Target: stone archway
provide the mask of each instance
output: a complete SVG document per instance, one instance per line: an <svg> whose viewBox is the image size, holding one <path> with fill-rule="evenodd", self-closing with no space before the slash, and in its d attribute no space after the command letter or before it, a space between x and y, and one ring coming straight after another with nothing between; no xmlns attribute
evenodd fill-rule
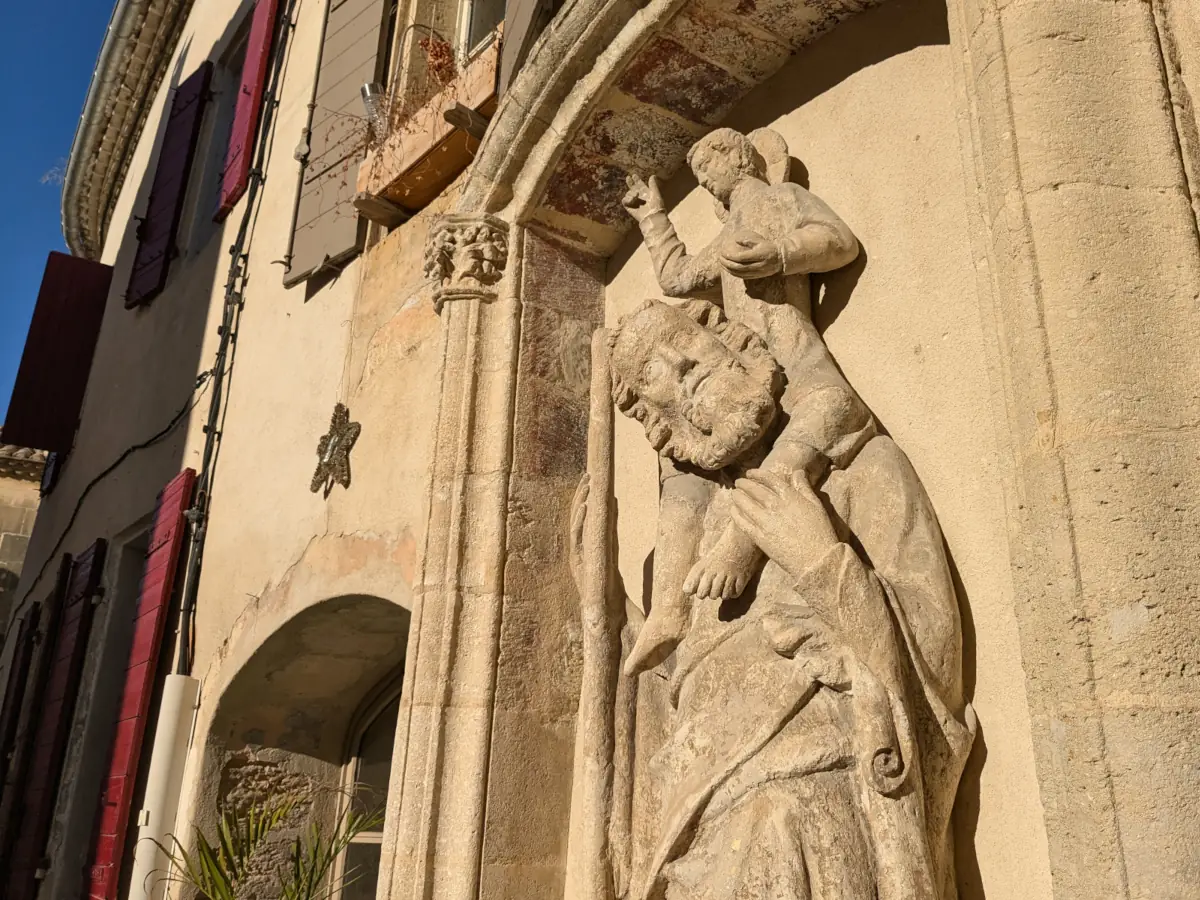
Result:
<svg viewBox="0 0 1200 900"><path fill-rule="evenodd" d="M427 702L404 776L404 810L393 881L395 896L561 898L577 679L577 602L562 551L568 505L586 450L586 335L604 320L605 263L625 230L618 207L626 172L670 174L689 144L783 62L771 51L795 51L869 4L807 0L575 0L552 23L499 108L456 207L432 232L426 263L445 332L430 514L421 580L416 688ZM1018 624L1054 889L1073 895L1127 895L1185 881L1195 869L1194 853L1162 845L1128 758L1113 754L1105 734L1129 734L1124 712L1104 710L1103 696L1141 696L1121 672L1092 676L1095 655L1108 646L1090 623L1110 611L1109 552L1106 542L1127 540L1107 522L1078 531L1082 509L1070 499L1111 489L1150 523L1177 500L1120 469L1109 472L1111 453L1093 429L1115 415L1113 445L1147 459L1161 486L1191 483L1182 457L1147 447L1182 424L1172 411L1185 407L1161 372L1192 370L1194 352L1174 337L1185 332L1195 294L1194 122L1168 15L1134 0L1105 5L949 0L947 6L955 99L980 312L995 384L988 415L1001 440L1000 481L1020 505L1006 511ZM1174 866L1129 867L1123 834L1170 856ZM1125 222L1145 222L1161 249L1150 257L1131 249ZM1142 397L1149 391L1162 402L1101 408L1096 397ZM1180 768L1169 777L1190 811L1198 803ZM1175 732L1150 698L1133 713Z"/></svg>
<svg viewBox="0 0 1200 900"><path fill-rule="evenodd" d="M218 810L287 795L304 797L313 807L309 817L328 818L336 806L350 749L346 743L356 715L381 684L393 682L406 657L410 611L392 602L367 594L346 594L308 605L291 615L239 659L241 665L231 673L212 710L204 738L198 794L193 803L192 821L207 833L214 827Z"/></svg>
<svg viewBox="0 0 1200 900"><path fill-rule="evenodd" d="M419 588L425 600L416 614L415 691L428 703L413 715L391 896L562 898L579 673L579 612L564 549L570 500L584 466L587 447L589 337L604 322L606 263L632 225L620 205L628 174L671 176L694 141L720 123L739 100L822 34L877 3L767 0L654 0L643 7L621 0L583 0L567 7L544 34L521 75L499 107L453 213L433 226L426 262L444 327L444 353L430 515Z"/></svg>
<svg viewBox="0 0 1200 900"><path fill-rule="evenodd" d="M568 7L543 35L514 86L502 99L458 203L459 213L495 215L507 221L536 225L572 246L603 258L611 254L631 224L620 206L627 174L670 176L681 164L688 148L699 137L720 123L745 95L776 73L791 56L846 20L884 0L744 0L735 4L711 0L659 0L643 5L621 0L582 0Z"/></svg>
<svg viewBox="0 0 1200 900"><path fill-rule="evenodd" d="M229 753L252 747L268 747L333 765L342 764L345 736L352 715L374 685L403 664L408 634L409 611L375 596L352 594L321 601L298 612L262 641L224 688L206 738Z"/></svg>

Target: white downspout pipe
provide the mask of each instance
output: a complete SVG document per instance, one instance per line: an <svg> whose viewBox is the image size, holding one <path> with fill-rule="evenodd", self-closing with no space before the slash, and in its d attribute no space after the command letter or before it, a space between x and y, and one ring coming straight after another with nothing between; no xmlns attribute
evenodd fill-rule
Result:
<svg viewBox="0 0 1200 900"><path fill-rule="evenodd" d="M170 674L165 681L157 726L152 746L143 807L135 816L138 829L131 870L129 900L161 900L166 890L168 860L158 845L171 846L170 834L179 834L176 823L184 772L200 690L200 681L189 676Z"/></svg>

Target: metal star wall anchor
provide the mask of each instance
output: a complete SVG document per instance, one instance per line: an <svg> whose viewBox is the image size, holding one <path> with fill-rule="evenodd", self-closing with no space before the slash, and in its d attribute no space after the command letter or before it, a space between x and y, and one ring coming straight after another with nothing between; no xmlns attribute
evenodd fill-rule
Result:
<svg viewBox="0 0 1200 900"><path fill-rule="evenodd" d="M310 486L311 492L323 491L324 498L329 496L335 483L349 489L351 481L349 454L361 432L361 424L349 421L349 410L343 403L337 403L333 411L328 432L320 438L317 449L318 461Z"/></svg>

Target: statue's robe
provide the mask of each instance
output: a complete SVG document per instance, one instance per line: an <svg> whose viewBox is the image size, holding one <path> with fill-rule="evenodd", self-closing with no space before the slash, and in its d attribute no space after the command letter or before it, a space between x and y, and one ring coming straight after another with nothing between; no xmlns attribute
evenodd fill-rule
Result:
<svg viewBox="0 0 1200 900"><path fill-rule="evenodd" d="M664 797L658 844L635 883L635 899L716 900L948 900L955 895L948 818L974 733L973 711L962 701L959 610L936 518L911 464L889 437L875 437L846 469L834 470L821 490L844 527L845 541L815 561L796 584L775 562L768 562L754 593L722 608L718 601L696 602L691 631L679 648L671 686L676 706L669 737L650 766Z"/></svg>
<svg viewBox="0 0 1200 900"><path fill-rule="evenodd" d="M678 649L672 685L676 706L669 737L650 765L664 797L658 844L635 883L635 898L678 900L944 900L955 897L949 823L956 787L974 735L974 714L962 700L959 610L940 531L926 494L906 457L888 437L872 438L846 469L832 471L821 490L844 527L844 541L813 564L796 584L775 562L768 562L754 593L733 603L696 602L691 632Z"/></svg>
<svg viewBox="0 0 1200 900"><path fill-rule="evenodd" d="M746 180L734 190L721 235L696 255L688 255L663 212L653 214L642 227L661 285L670 296L711 296L718 286L726 313L762 336L788 376L779 419L765 457L742 461L784 471L811 447L827 459L831 469L820 488L844 541L813 564L796 583L777 563L768 560L757 583L738 601L697 600L693 605L691 629L676 651L668 737L648 767L662 801L654 847L633 877L633 900L950 900L956 896L949 822L957 785L974 737L975 717L962 695L960 614L937 517L909 460L890 438L879 435L870 413L841 373L811 320L810 271L827 271L852 259L856 244L845 225L824 202L799 186ZM783 248L784 271L746 282L723 270L718 249L743 229L755 232ZM728 521L728 486L714 488L699 554L715 542Z"/></svg>

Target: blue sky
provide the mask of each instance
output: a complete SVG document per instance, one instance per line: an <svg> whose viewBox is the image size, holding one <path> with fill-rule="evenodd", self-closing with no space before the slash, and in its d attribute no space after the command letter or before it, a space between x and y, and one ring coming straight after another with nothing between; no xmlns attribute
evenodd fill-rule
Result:
<svg viewBox="0 0 1200 900"><path fill-rule="evenodd" d="M0 121L5 122L5 139L0 142L0 197L5 198L7 214L0 218L0 247L4 247L3 291L0 295L0 421L6 411L48 251L66 250L61 231L59 174L65 164L91 75L114 4L113 0L62 0L54 4L17 0L5 4L5 22L0 38L0 83L7 87L0 97Z"/></svg>

